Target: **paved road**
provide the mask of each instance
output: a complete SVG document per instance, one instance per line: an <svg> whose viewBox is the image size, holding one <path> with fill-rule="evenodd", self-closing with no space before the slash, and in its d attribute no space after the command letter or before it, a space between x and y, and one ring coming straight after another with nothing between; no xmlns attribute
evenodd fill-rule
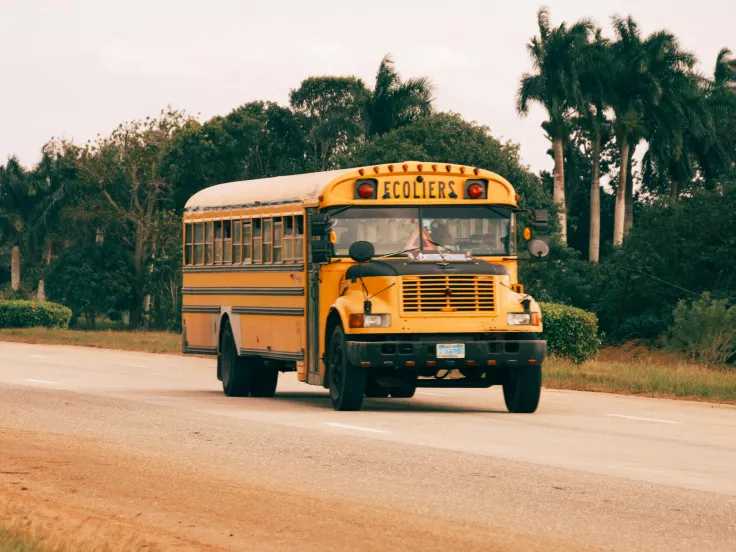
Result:
<svg viewBox="0 0 736 552"><path fill-rule="evenodd" d="M271 497L295 492L289 503L279 502L275 510L286 514L295 534L312 536L293 541L278 530L281 540L268 536L273 529L260 516L257 525L245 510L228 524L248 524L232 536L215 531L218 505L208 496L198 496L213 512L210 520L190 518L189 527L172 528L171 516L182 513L164 487L144 525L160 532L142 531L165 547L164 531L186 539L193 549L309 549L318 542L322 550L353 550L406 549L519 550L736 550L736 409L725 406L588 393L544 390L540 410L534 415L508 415L500 390L421 390L413 400L370 399L360 413L334 413L324 390L296 382L294 375L282 375L275 399L232 399L224 397L214 376L214 361L206 359L79 348L0 343L0 437L37 447L13 460L19 464L50 453L56 439L74 439L73 447L100 446L99 454L118 454L113 464L125 466L118 478L133 477L138 465L169 467L150 481L193 481L176 470L192 470L201 476L226 481L231 494L250 486L267 486ZM104 504L104 511L125 520L124 496ZM46 481L34 480L38 487L54 493L53 482L72 475L54 471ZM12 489L12 474L4 477L0 463L0 488ZM68 441L59 443L55 454L70 449ZM353 518L361 508L368 508L360 523ZM321 511L332 521L323 529ZM323 502L301 508L312 499Z"/></svg>

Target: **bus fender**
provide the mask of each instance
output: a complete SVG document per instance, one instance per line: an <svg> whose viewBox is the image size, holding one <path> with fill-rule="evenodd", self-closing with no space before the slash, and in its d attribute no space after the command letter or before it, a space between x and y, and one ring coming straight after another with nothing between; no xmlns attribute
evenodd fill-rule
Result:
<svg viewBox="0 0 736 552"><path fill-rule="evenodd" d="M232 307L223 307L221 310L221 314L217 329L217 338L218 354L220 351L220 337L225 320L228 320L230 324L237 351L242 350L242 337L240 321L240 315L235 315L231 313Z"/></svg>

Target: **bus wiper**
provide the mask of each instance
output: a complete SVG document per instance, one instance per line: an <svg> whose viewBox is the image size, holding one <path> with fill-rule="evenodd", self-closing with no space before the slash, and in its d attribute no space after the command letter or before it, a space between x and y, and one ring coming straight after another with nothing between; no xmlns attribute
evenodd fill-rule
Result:
<svg viewBox="0 0 736 552"><path fill-rule="evenodd" d="M453 251L450 247L443 244L441 244L430 239L426 239L427 242L438 247L442 247L448 250L449 251ZM443 261L443 263L448 264L448 262L446 258L440 250L438 248L437 252L441 257Z"/></svg>
<svg viewBox="0 0 736 552"><path fill-rule="evenodd" d="M387 254L378 257L379 260L382 259L399 255L413 251L417 249L419 249L419 247L412 247L414 248L410 248Z"/></svg>

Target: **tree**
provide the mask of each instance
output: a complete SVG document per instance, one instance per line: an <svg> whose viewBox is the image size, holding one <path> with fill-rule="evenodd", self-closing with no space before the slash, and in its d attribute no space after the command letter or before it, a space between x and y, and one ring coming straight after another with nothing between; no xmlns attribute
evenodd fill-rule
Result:
<svg viewBox="0 0 736 552"><path fill-rule="evenodd" d="M535 74L526 73L522 75L517 95L517 111L522 115L528 114L530 102L537 102L544 106L548 116L548 121L544 127L553 145L554 153L554 201L558 208L560 236L564 244L567 240L567 225L563 150L569 131L569 116L580 104L579 62L587 43L592 24L587 18L576 22L569 29L564 21L558 28L551 28L549 20L549 12L546 7L539 10L538 15L539 36L533 37L527 48L536 72Z"/></svg>
<svg viewBox="0 0 736 552"><path fill-rule="evenodd" d="M335 159L338 167L353 167L396 162L404 160L423 160L472 166L492 170L510 181L521 196L521 208L546 207L552 202L543 189L539 178L520 162L519 145L508 142L504 143L493 137L487 127L465 121L456 113L436 113L369 140L355 143L349 150Z"/></svg>
<svg viewBox="0 0 736 552"><path fill-rule="evenodd" d="M217 183L298 173L305 171L305 124L304 117L272 102L251 102L235 109L225 116L216 116L202 124L194 120L189 120L175 133L163 157L161 171L163 178L174 187L175 204L180 210L193 194L202 189Z"/></svg>
<svg viewBox="0 0 736 552"><path fill-rule="evenodd" d="M295 113L304 117L306 131L305 138L310 153L308 168L324 171L331 167L334 155L346 150L349 145L365 134L367 124L365 109L370 94L363 81L355 77L309 77L303 81L298 89L292 90L289 96L291 106Z"/></svg>
<svg viewBox="0 0 736 552"><path fill-rule="evenodd" d="M627 197L631 201L633 189L628 177L628 162L640 140L647 136L647 131L653 127L651 123L656 108L661 105L680 105L675 95L677 91L668 89L682 74L693 66L695 59L693 55L680 49L679 43L674 35L666 31L657 31L644 40L637 24L631 17L623 18L615 16L612 18L616 39L611 45L610 69L611 79L608 89L608 101L614 112L613 126L619 150L620 170L614 221L614 246L620 246L624 241ZM671 114L671 121L679 115ZM664 96L668 101L662 102Z"/></svg>
<svg viewBox="0 0 736 552"><path fill-rule="evenodd" d="M418 118L427 116L431 114L433 100L431 83L427 77L413 78L403 82L395 69L393 60L388 54L381 61L376 77L375 86L367 101L368 135L373 136L383 134L401 126L415 122Z"/></svg>
<svg viewBox="0 0 736 552"><path fill-rule="evenodd" d="M75 318L81 315L85 316L90 327L95 328L97 315L125 307L130 301L133 290L131 282L135 280L135 272L125 247L108 241L102 244L95 243L78 246L65 250L47 269L44 277L48 282L48 294L52 300L63 304L71 309Z"/></svg>
<svg viewBox="0 0 736 552"><path fill-rule="evenodd" d="M610 127L605 113L608 106L606 98L610 42L602 37L601 29L597 28L592 42L582 51L579 76L581 105L579 107L580 116L576 123L591 136L592 148L592 173L590 185L590 216L588 254L588 261L598 262L600 253L600 179L601 149L604 142L608 140L610 133Z"/></svg>
<svg viewBox="0 0 736 552"><path fill-rule="evenodd" d="M36 183L30 173L24 169L15 157L10 157L5 166L0 166L0 237L12 244L11 257L11 290L16 291L20 290L21 276L21 248L27 229L29 219L36 203Z"/></svg>
<svg viewBox="0 0 736 552"><path fill-rule="evenodd" d="M151 254L155 247L155 226L159 210L173 204L172 187L159 176L162 160L174 133L185 125L188 119L183 113L171 109L162 111L158 118L134 121L120 125L109 137L102 138L84 148L76 161L80 178L85 185L98 191L123 225L125 231L122 239L131 247L132 253L131 257L135 275L130 310L129 325L131 329L139 328L144 316L149 297L145 284L150 270Z"/></svg>

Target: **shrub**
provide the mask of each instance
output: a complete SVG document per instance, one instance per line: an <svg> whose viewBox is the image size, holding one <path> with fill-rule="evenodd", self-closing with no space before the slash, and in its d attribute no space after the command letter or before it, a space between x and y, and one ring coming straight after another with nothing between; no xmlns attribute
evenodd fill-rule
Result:
<svg viewBox="0 0 736 552"><path fill-rule="evenodd" d="M0 328L16 328L40 326L52 328L68 328L72 313L70 309L57 303L16 300L6 301L0 300Z"/></svg>
<svg viewBox="0 0 736 552"><path fill-rule="evenodd" d="M581 363L596 356L601 343L598 333L598 323L596 315L578 308L556 303L540 303L543 316L544 336L547 341L548 353L560 357L566 358L576 363Z"/></svg>
<svg viewBox="0 0 736 552"><path fill-rule="evenodd" d="M674 323L670 328L670 346L675 349L684 352L694 359L709 364L724 364L736 356L736 306L729 306L727 300L714 300L707 291L700 299L691 302L682 300L678 303L673 312Z"/></svg>

